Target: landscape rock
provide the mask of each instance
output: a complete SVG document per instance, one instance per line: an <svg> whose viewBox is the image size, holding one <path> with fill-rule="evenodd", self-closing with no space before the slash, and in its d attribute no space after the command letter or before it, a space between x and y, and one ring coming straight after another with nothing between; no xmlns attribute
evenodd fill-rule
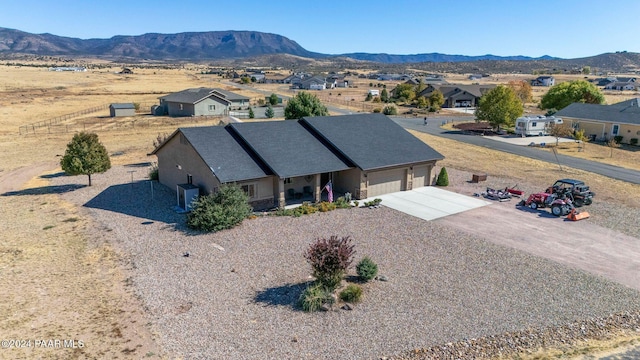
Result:
<svg viewBox="0 0 640 360"><path fill-rule="evenodd" d="M341 308L341 309L346 310L353 310L353 305L349 303L345 303Z"/></svg>

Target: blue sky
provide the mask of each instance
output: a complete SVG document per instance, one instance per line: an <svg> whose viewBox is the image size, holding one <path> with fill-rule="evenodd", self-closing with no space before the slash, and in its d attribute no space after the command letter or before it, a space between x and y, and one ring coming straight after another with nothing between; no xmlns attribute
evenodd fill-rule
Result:
<svg viewBox="0 0 640 360"><path fill-rule="evenodd" d="M44 33L81 38L107 38L117 35L138 35L151 32L172 33L195 31L248 30L280 34L294 40L307 50L331 54L355 52L409 54L439 52L447 54L480 55L486 54L538 56L547 55L565 58L577 58L618 51L640 52L640 42L637 37L640 0L440 0L390 0L386 1L334 0L213 1L117 0L89 1L1 0L0 5L0 26L35 33Z"/></svg>

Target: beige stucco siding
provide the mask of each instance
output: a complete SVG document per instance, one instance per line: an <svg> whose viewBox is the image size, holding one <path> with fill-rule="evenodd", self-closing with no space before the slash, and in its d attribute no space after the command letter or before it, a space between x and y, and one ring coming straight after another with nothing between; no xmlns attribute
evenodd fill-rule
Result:
<svg viewBox="0 0 640 360"><path fill-rule="evenodd" d="M359 198L357 194L359 194L360 189L363 185L362 175L362 171L357 168L350 169L334 173L333 184L334 182L334 187L338 190L351 193L353 198Z"/></svg>
<svg viewBox="0 0 640 360"><path fill-rule="evenodd" d="M597 121L571 118L564 117L563 119L571 126L579 130L584 130L585 134L588 138L592 135L596 135L596 139L600 141L603 140L608 140L613 138L613 125L619 125L618 134L623 137L622 142L628 144L632 138L636 138L640 139L640 125L620 123L610 122L601 122Z"/></svg>
<svg viewBox="0 0 640 360"><path fill-rule="evenodd" d="M175 136L156 153L158 160L159 167L158 172L160 182L175 191L177 184L183 184L188 182L188 175L192 175L192 183L200 188L202 192L207 193L214 191L220 184L209 168L195 151L182 136L180 133Z"/></svg>

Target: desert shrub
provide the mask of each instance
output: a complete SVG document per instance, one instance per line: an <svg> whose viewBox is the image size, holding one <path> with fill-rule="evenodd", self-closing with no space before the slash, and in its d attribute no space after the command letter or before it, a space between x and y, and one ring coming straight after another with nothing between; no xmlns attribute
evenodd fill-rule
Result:
<svg viewBox="0 0 640 360"><path fill-rule="evenodd" d="M365 281L369 281L373 279L377 275L378 269L377 265L368 257L364 257L356 266L356 271L358 275L361 279Z"/></svg>
<svg viewBox="0 0 640 360"><path fill-rule="evenodd" d="M158 165L155 163L153 163L150 168L148 176L149 176L150 180L159 180L159 172Z"/></svg>
<svg viewBox="0 0 640 360"><path fill-rule="evenodd" d="M316 239L307 249L303 255L312 268L313 274L317 281L330 291L336 290L341 281L346 271L353 261L353 256L355 252L349 236L339 238L335 234L328 239L322 238Z"/></svg>
<svg viewBox="0 0 640 360"><path fill-rule="evenodd" d="M170 135L167 133L160 134L160 132L154 140L153 139L153 143L154 149L156 149L168 139Z"/></svg>
<svg viewBox="0 0 640 360"><path fill-rule="evenodd" d="M379 205L382 201L383 200L379 198L375 198L375 199L370 201L364 202L364 206L367 207L371 206L375 206Z"/></svg>
<svg viewBox="0 0 640 360"><path fill-rule="evenodd" d="M322 284L318 283L313 283L312 285L308 286L300 296L299 303L301 307L304 311L311 312L318 311L323 304L331 304L333 301L331 294Z"/></svg>
<svg viewBox="0 0 640 360"><path fill-rule="evenodd" d="M133 103L134 107L135 112L136 111L140 111L140 103L135 102Z"/></svg>
<svg viewBox="0 0 640 360"><path fill-rule="evenodd" d="M362 288L358 285L354 284L349 284L346 288L342 290L339 294L340 299L346 302L357 303L361 301L362 296L363 292Z"/></svg>
<svg viewBox="0 0 640 360"><path fill-rule="evenodd" d="M334 203L333 203L335 206L335 208L350 208L350 201L347 201L346 197L338 197Z"/></svg>
<svg viewBox="0 0 640 360"><path fill-rule="evenodd" d="M326 212L331 211L336 209L336 203L332 203L324 201L318 204L318 210L321 212Z"/></svg>
<svg viewBox="0 0 640 360"><path fill-rule="evenodd" d="M205 231L218 231L231 228L239 224L252 213L252 209L248 202L248 195L237 185L222 185L218 192L204 196L199 196L192 203L192 210L187 217L187 225L192 228Z"/></svg>
<svg viewBox="0 0 640 360"><path fill-rule="evenodd" d="M632 145L637 145L638 143L638 138L631 138L629 142Z"/></svg>
<svg viewBox="0 0 640 360"><path fill-rule="evenodd" d="M385 106L382 112L386 115L397 115L397 108L394 106L388 105L390 106Z"/></svg>
<svg viewBox="0 0 640 360"><path fill-rule="evenodd" d="M370 93L368 93L365 99L365 101L371 101L373 98L372 94Z"/></svg>
<svg viewBox="0 0 640 360"><path fill-rule="evenodd" d="M316 207L309 203L305 202L300 206L294 209L294 211L298 211L302 214L312 214L318 211L318 210Z"/></svg>
<svg viewBox="0 0 640 360"><path fill-rule="evenodd" d="M622 143L623 137L624 136L618 135L616 136L614 136L614 141L619 144Z"/></svg>
<svg viewBox="0 0 640 360"><path fill-rule="evenodd" d="M436 183L437 186L448 186L449 184L448 175L445 167L442 167L440 172L437 178Z"/></svg>
<svg viewBox="0 0 640 360"><path fill-rule="evenodd" d="M380 108L374 108L373 111L373 113L381 113L382 111L382 109Z"/></svg>

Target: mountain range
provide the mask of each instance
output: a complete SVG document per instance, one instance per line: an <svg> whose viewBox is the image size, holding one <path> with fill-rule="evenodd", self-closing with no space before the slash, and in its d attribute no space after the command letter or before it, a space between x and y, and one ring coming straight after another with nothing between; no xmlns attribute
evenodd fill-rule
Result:
<svg viewBox="0 0 640 360"><path fill-rule="evenodd" d="M308 51L296 42L281 35L252 31L229 31L189 32L173 34L150 33L136 36L117 36L107 39L83 39L58 36L50 34L36 34L0 27L0 57L6 58L18 55L83 57L101 58L122 61L133 61L154 60L167 62L176 61L243 61L252 60L258 63L270 58L270 64L279 63L294 63L302 61L328 61L336 64L362 62L392 65L413 64L412 66L429 66L432 70L483 71L543 71L573 70L588 66L604 71L638 71L640 67L640 54L623 52L609 53L578 59L562 59L546 56L535 58L523 56L497 56L488 54L479 56L451 55L436 53L429 53L404 55L361 53L335 54L325 54Z"/></svg>
<svg viewBox="0 0 640 360"><path fill-rule="evenodd" d="M461 62L485 60L534 60L553 59L548 56L537 58L521 56L508 56L504 57L492 55L473 56L440 54L436 53L404 55L356 53L334 55L317 53L306 50L296 42L281 35L252 31L227 31L193 32L170 34L149 33L137 36L117 36L107 39L84 39L65 37L48 34L34 34L13 29L0 28L0 54L27 54L53 56L93 56L98 57L161 60L215 60L251 57L272 54L286 54L315 59L342 57L365 61L388 63L443 62Z"/></svg>

